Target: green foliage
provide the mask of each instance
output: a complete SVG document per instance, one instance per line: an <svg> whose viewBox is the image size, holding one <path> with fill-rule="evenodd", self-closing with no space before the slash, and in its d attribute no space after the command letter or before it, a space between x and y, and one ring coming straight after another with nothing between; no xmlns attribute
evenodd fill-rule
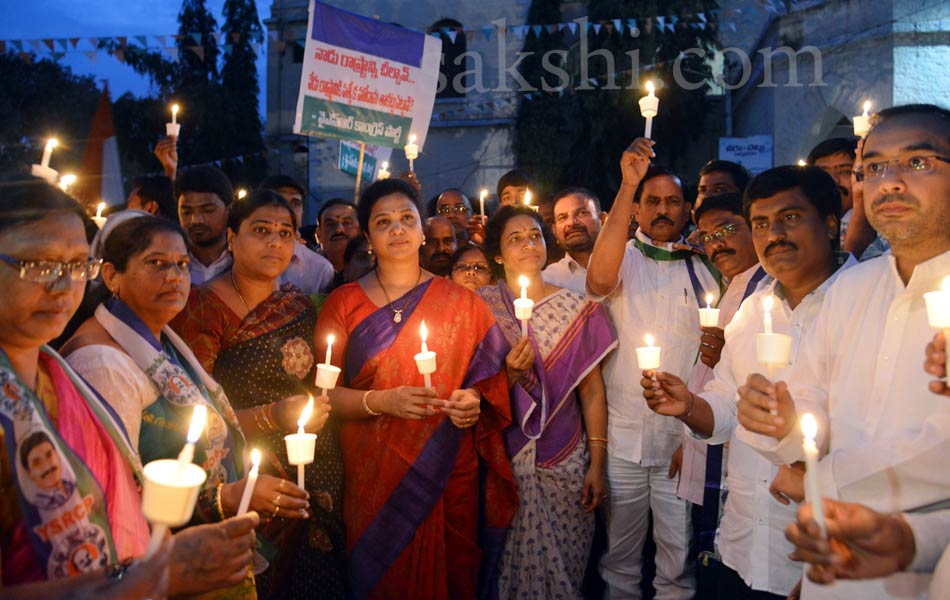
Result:
<svg viewBox="0 0 950 600"><path fill-rule="evenodd" d="M676 85L673 75L673 63L683 50L698 47L709 54L716 45L716 29L712 11L718 6L711 0L675 0L671 2L629 2L622 0L590 0L588 7L589 22L602 24L598 34L591 30L586 34L586 47L582 47L581 28L574 35L567 30L526 37L524 51L533 53L521 63L521 75L541 93L521 100L514 135L514 150L518 166L532 173L547 192L571 185L585 185L593 189L608 206L620 184L619 157L635 137L642 136L644 124L636 101L647 92L639 88L641 82L651 78L657 86L661 112L653 125L653 137L657 142L658 161L673 166L701 133L707 109L706 85L692 92ZM558 0L533 0L526 24L546 24L563 22ZM689 54L682 61L682 70L690 82L710 80L711 73L707 58ZM557 90L562 82L541 64L543 54L550 51L548 63L570 73L569 90ZM689 25L684 18L705 11L710 24L703 30ZM664 17L675 15L679 18L674 31L661 30L655 19L657 15ZM637 18L640 35L631 36L626 22ZM624 30L620 34L609 21L620 18ZM613 57L613 63L599 55L590 55L603 49Z"/></svg>
<svg viewBox="0 0 950 600"><path fill-rule="evenodd" d="M71 70L49 60L26 59L11 53L0 53L0 80L8 84L0 86L0 158L0 173L26 168L30 164L39 162L48 136L55 135L60 143L53 156L51 166L63 172L77 171L80 166L91 119L100 93L93 78L74 75Z"/></svg>

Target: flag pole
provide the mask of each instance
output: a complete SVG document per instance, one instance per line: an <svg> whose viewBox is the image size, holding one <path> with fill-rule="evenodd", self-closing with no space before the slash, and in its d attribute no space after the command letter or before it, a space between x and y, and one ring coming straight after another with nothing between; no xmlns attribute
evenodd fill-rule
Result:
<svg viewBox="0 0 950 600"><path fill-rule="evenodd" d="M354 205L359 203L360 190L365 151L365 143L360 141L359 148L359 156L354 195Z"/></svg>

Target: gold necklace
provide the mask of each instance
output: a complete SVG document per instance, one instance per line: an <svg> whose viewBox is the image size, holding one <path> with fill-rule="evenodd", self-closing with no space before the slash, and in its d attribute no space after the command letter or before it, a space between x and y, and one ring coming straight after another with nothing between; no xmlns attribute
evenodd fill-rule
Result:
<svg viewBox="0 0 950 600"><path fill-rule="evenodd" d="M241 292L238 286L234 277L233 270L229 272L230 274L230 278L233 286L248 313L250 313L250 309L248 304Z"/></svg>
<svg viewBox="0 0 950 600"><path fill-rule="evenodd" d="M393 322L399 324L402 320L402 313L406 310L411 299L407 299L402 308L398 309L394 307L387 291L380 278L377 267L373 270L378 283L384 294L384 296L390 309L394 311ZM418 277L411 289L416 288L421 280L422 270L420 267Z"/></svg>

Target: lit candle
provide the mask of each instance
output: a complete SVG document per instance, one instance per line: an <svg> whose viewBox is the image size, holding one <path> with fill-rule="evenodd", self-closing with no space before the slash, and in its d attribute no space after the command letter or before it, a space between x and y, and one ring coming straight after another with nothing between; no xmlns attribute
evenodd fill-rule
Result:
<svg viewBox="0 0 950 600"><path fill-rule="evenodd" d="M107 219L101 215L106 207L106 202L100 202L97 206L97 210L96 214L92 219L95 223L100 230L105 224Z"/></svg>
<svg viewBox="0 0 950 600"><path fill-rule="evenodd" d="M252 494L258 477L259 466L262 458L259 450L255 448L251 450L251 457L252 467L248 474L247 479L236 516L241 516L247 512Z"/></svg>
<svg viewBox="0 0 950 600"><path fill-rule="evenodd" d="M195 450L195 445L205 427L207 419L207 407L203 404L196 404L193 410L193 414L189 429L186 436L186 443L178 455L179 470L184 472L186 465L193 462Z"/></svg>
<svg viewBox="0 0 950 600"><path fill-rule="evenodd" d="M239 200L243 199L247 196L247 192L245 188L241 188L237 190L237 197Z"/></svg>
<svg viewBox="0 0 950 600"><path fill-rule="evenodd" d="M943 279L941 289L925 293L924 296L930 326L938 329L943 330L947 343L950 344L950 275ZM946 378L950 378L950 347L947 348Z"/></svg>
<svg viewBox="0 0 950 600"><path fill-rule="evenodd" d="M479 199L480 203L480 214L483 218L486 216L485 209L485 201L488 194L487 189L482 189L480 193Z"/></svg>
<svg viewBox="0 0 950 600"><path fill-rule="evenodd" d="M641 114L646 120L644 137L648 139L652 139L652 123L653 119L658 113L658 99L655 95L655 90L653 82L648 80L645 85L648 91L648 95L640 98L639 103Z"/></svg>
<svg viewBox="0 0 950 600"><path fill-rule="evenodd" d="M810 413L805 413L801 419L801 427L803 435L803 448L806 466L805 477L805 501L811 503L813 512L813 518L820 528L823 537L827 537L817 469L818 451L815 441L818 427L815 417Z"/></svg>
<svg viewBox="0 0 950 600"><path fill-rule="evenodd" d="M775 381L775 371L777 367L784 367L789 366L793 339L790 335L773 333L771 311L775 302L774 297L770 294L763 299L763 309L764 333L755 334L756 353L758 362L766 366L768 370L768 380ZM777 409L771 409L770 414L777 415Z"/></svg>
<svg viewBox="0 0 950 600"><path fill-rule="evenodd" d="M329 334L327 338L327 347L326 351L324 364L331 365L332 351L332 345L335 338L333 334Z"/></svg>
<svg viewBox="0 0 950 600"><path fill-rule="evenodd" d="M774 305L774 299L772 295L768 295L763 301L764 321L764 333L768 335L772 334L772 322L771 311Z"/></svg>
<svg viewBox="0 0 950 600"><path fill-rule="evenodd" d="M863 114L854 116L853 119L853 130L856 137L862 138L866 137L870 130L870 118L869 111L871 107L871 101L869 100L863 104Z"/></svg>
<svg viewBox="0 0 950 600"><path fill-rule="evenodd" d="M415 134L410 134L408 143L404 147L405 156L409 161L409 170L414 172L414 160L418 157L419 149L417 144L415 143L417 138Z"/></svg>
<svg viewBox="0 0 950 600"><path fill-rule="evenodd" d="M378 180L388 179L390 176L389 165L388 161L384 161L378 171L377 176Z"/></svg>
<svg viewBox="0 0 950 600"><path fill-rule="evenodd" d="M315 381L315 386L321 389L321 395L328 396L328 390L334 389L339 375L341 371L339 367L331 365L332 353L332 345L335 339L334 334L329 334L327 338L327 348L324 363L318 364Z"/></svg>
<svg viewBox="0 0 950 600"><path fill-rule="evenodd" d="M705 298L707 307L699 309L700 317L700 323L702 327L718 327L719 321L719 309L710 307L714 296L712 293L707 293Z"/></svg>
<svg viewBox="0 0 950 600"><path fill-rule="evenodd" d="M296 434L285 435L285 439L289 463L298 467L297 482L299 487L304 488L305 484L305 465L314 461L316 435L305 432L304 428L311 418L314 406L314 399L310 396L297 422L298 428Z"/></svg>
<svg viewBox="0 0 950 600"><path fill-rule="evenodd" d="M654 345L656 339L648 333L645 337L646 346L635 348L638 362L638 367L642 370L658 370L660 366L661 352L661 347Z"/></svg>
<svg viewBox="0 0 950 600"><path fill-rule="evenodd" d="M527 297L527 288L530 282L528 277L522 275L518 277L518 282L521 288L521 296L514 301L515 313L516 318L521 321L522 327L522 337L527 337L528 333L528 324L532 316L533 311L534 301Z"/></svg>
<svg viewBox="0 0 950 600"><path fill-rule="evenodd" d="M807 162L803 159L799 159L797 163L799 167L803 167L807 166Z"/></svg>
<svg viewBox="0 0 950 600"><path fill-rule="evenodd" d="M42 156L41 163L41 168L49 168L49 166L54 148L58 146L58 140L54 138L49 138L44 148L44 152Z"/></svg>
<svg viewBox="0 0 950 600"><path fill-rule="evenodd" d="M65 192L67 192L69 187L77 180L77 176L74 174L64 174L60 179L59 183L59 187Z"/></svg>
<svg viewBox="0 0 950 600"><path fill-rule="evenodd" d="M427 342L428 330L423 320L420 327L421 347L421 351L414 356L419 373L424 376L424 384L426 388L432 388L431 375L436 369L436 353L428 349Z"/></svg>
<svg viewBox="0 0 950 600"><path fill-rule="evenodd" d="M172 105L171 109L172 115L172 120L170 123L166 123L166 135L173 137L178 137L180 132L180 125L177 121L177 115L179 111L179 106L177 103Z"/></svg>

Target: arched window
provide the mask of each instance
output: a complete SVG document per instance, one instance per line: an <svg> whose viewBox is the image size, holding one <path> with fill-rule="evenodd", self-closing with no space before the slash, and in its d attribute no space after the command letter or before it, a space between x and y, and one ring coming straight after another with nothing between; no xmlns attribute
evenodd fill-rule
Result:
<svg viewBox="0 0 950 600"><path fill-rule="evenodd" d="M444 18L432 24L429 29L430 33L438 35L442 41L442 59L439 72L445 77L445 86L437 93L436 98L461 98L466 95L462 88L468 85L468 75L456 81L456 77L467 70L468 58L459 59L466 51L466 39L462 24L454 19Z"/></svg>

